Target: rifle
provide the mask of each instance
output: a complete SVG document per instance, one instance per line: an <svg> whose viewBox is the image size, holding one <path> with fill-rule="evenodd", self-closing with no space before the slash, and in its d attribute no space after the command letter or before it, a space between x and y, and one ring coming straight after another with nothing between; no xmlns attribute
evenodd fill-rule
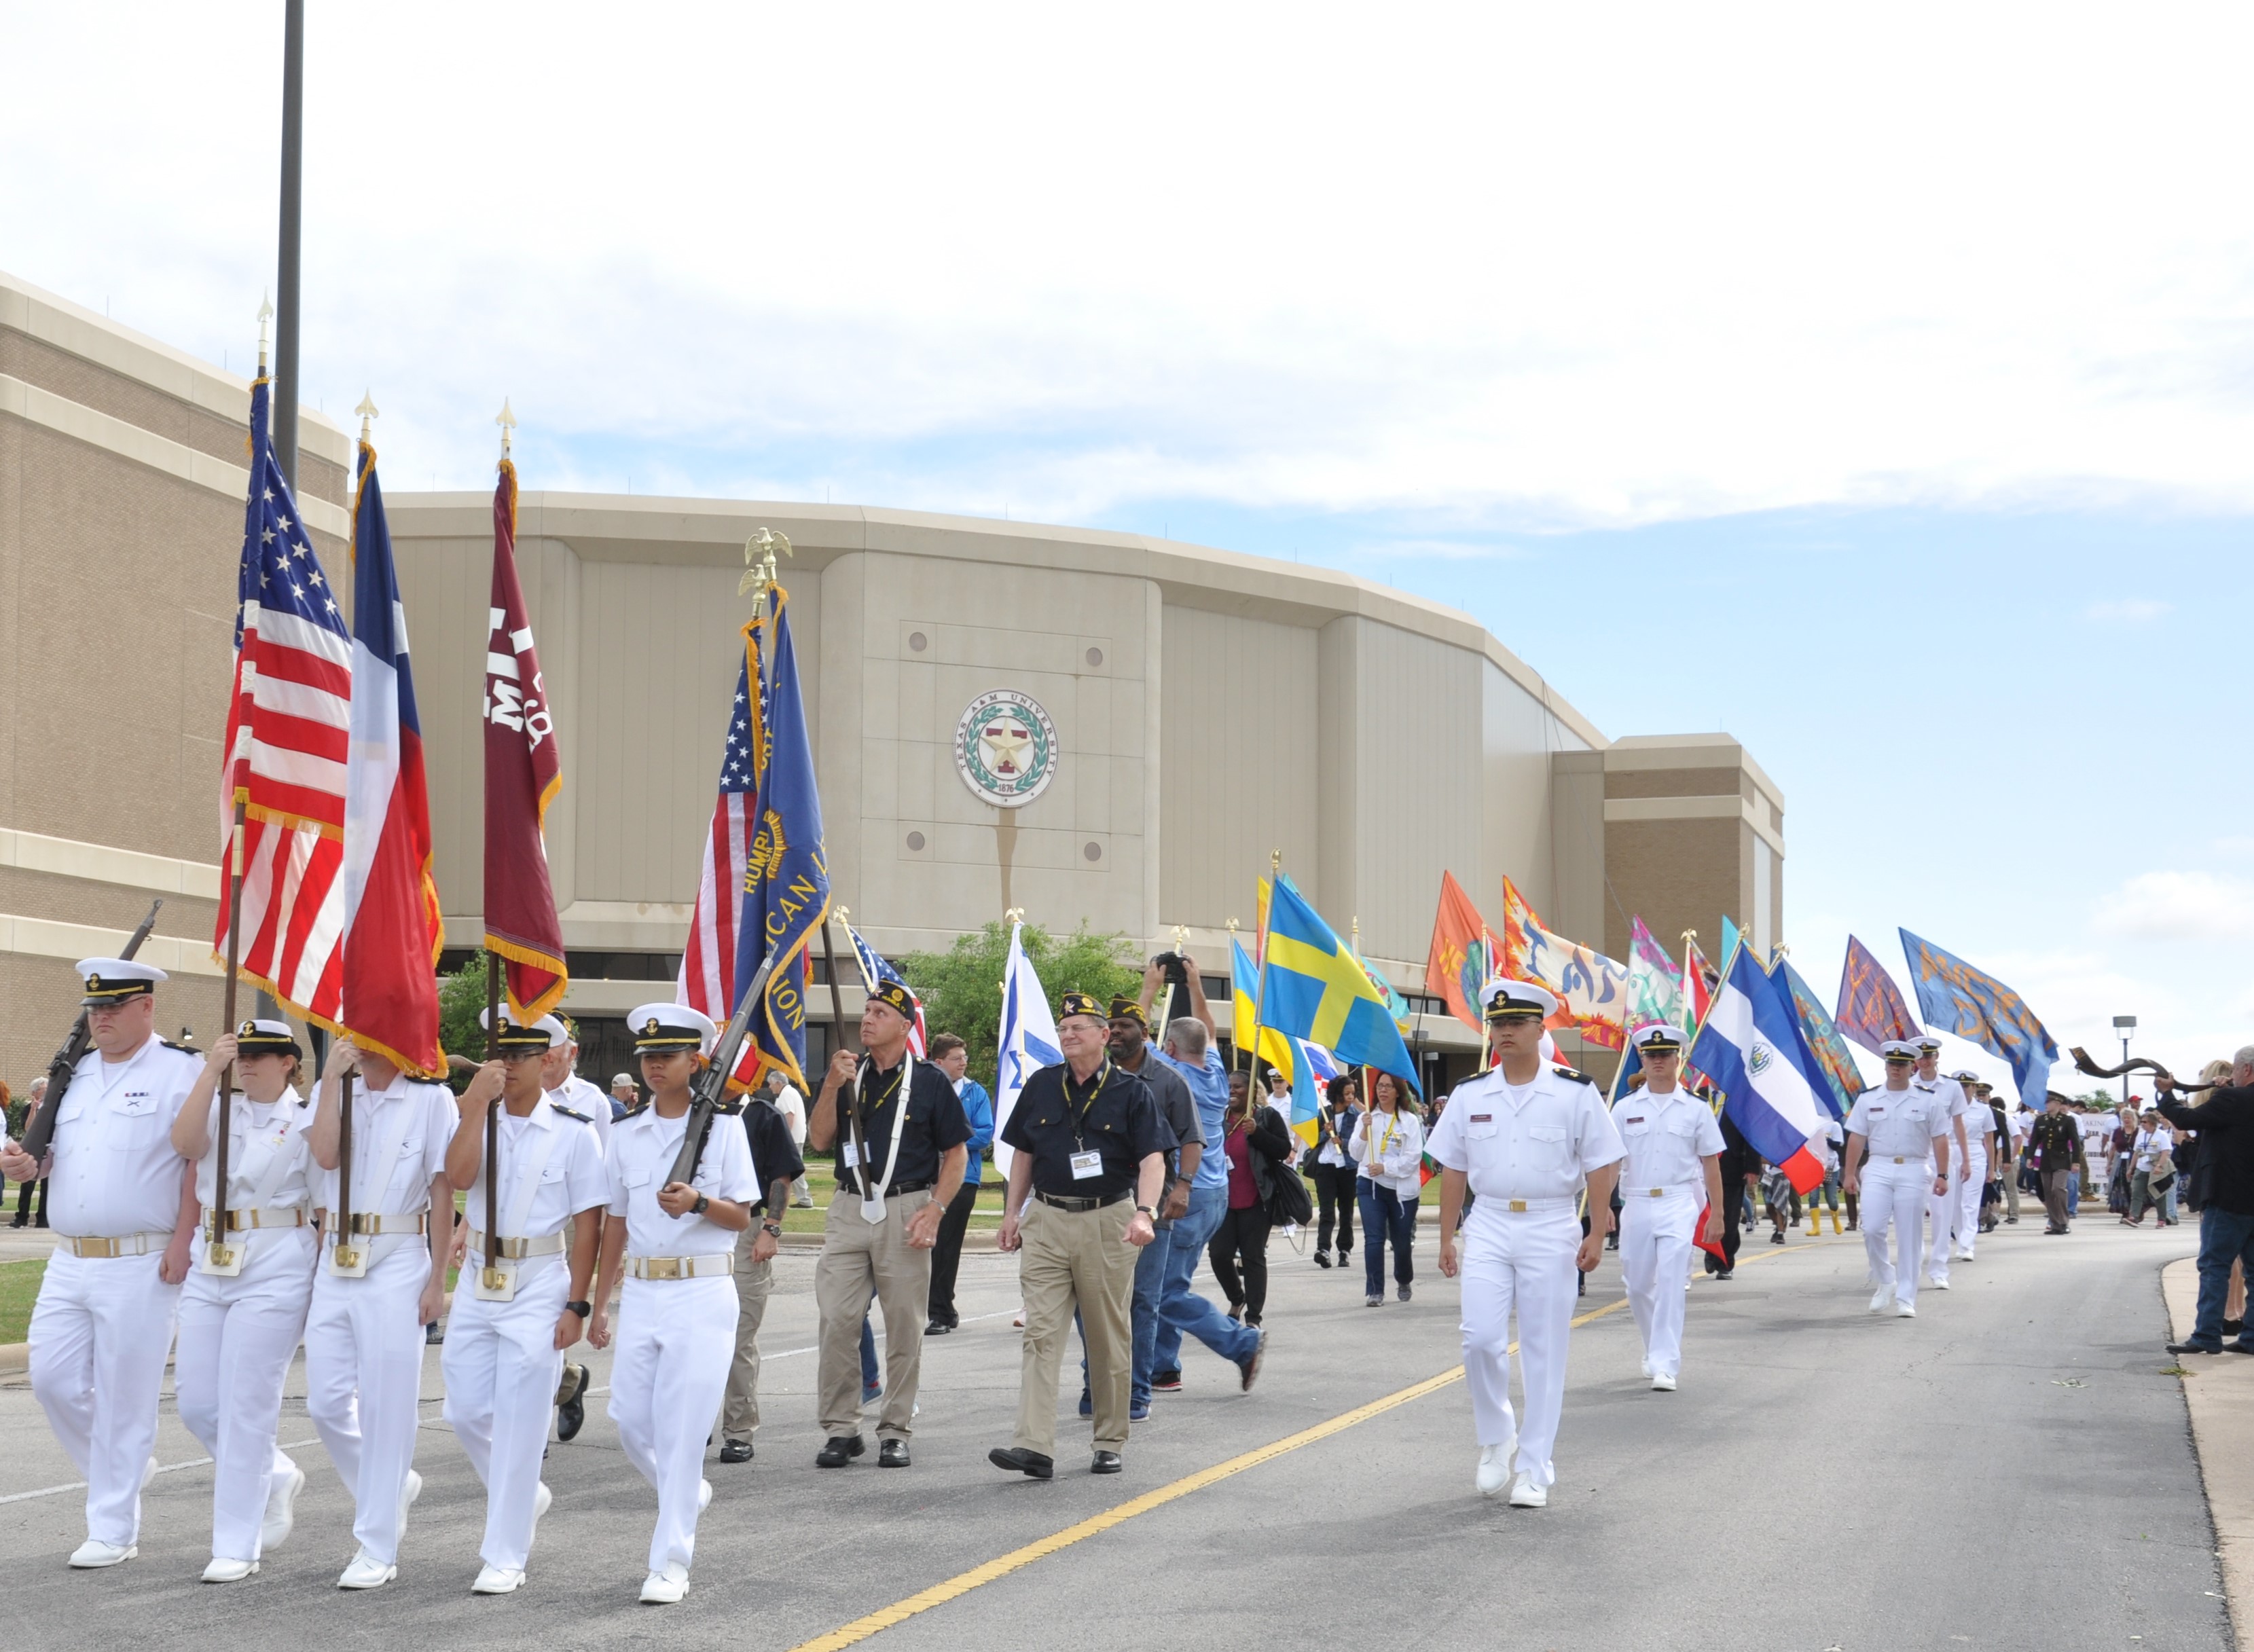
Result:
<svg viewBox="0 0 2254 1652"><path fill-rule="evenodd" d="M2077 1070L2089 1076L2107 1079L2121 1077L2132 1072L2141 1071L2152 1074L2162 1087L2189 1094L2216 1088L2215 1083L2186 1083L2177 1080L2160 1064L2148 1058L2132 1058L2113 1067L2101 1067L2080 1046L2074 1046L2071 1051Z"/></svg>
<svg viewBox="0 0 2254 1652"><path fill-rule="evenodd" d="M88 1011L82 1007L71 1032L50 1064L47 1089L38 1110L27 1123L20 1148L36 1160L44 1159L50 1147L60 1104L74 1074L75 1068L90 1046L90 1027ZM118 956L130 962L150 932L164 901L156 900L140 925L134 930Z"/></svg>
<svg viewBox="0 0 2254 1652"><path fill-rule="evenodd" d="M738 1006L717 1042L711 1060L690 1082L691 1105L682 1141L666 1184L692 1184L698 1159L714 1116L739 1113L743 1102L728 1096L727 1086L756 1008L763 1002L766 987L777 962L771 948L740 998Z"/></svg>

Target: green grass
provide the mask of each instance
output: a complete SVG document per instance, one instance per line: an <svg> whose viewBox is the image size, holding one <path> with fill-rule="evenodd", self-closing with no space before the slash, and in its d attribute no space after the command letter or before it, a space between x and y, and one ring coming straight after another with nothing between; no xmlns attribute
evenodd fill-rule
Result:
<svg viewBox="0 0 2254 1652"><path fill-rule="evenodd" d="M21 1343L26 1340L29 1322L46 1264L45 1257L0 1264L0 1344Z"/></svg>

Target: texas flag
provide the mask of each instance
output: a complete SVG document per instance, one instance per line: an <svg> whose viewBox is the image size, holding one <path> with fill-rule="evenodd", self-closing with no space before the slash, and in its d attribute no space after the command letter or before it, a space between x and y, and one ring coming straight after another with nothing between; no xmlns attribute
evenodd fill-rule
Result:
<svg viewBox="0 0 2254 1652"><path fill-rule="evenodd" d="M1816 1094L1824 1081L1806 1046L1788 990L1762 968L1754 950L1737 947L1690 1055L1692 1063L1725 1093L1724 1110L1760 1155L1785 1172L1797 1191L1804 1193L1824 1182L1825 1169L1809 1146L1828 1115Z"/></svg>
<svg viewBox="0 0 2254 1652"><path fill-rule="evenodd" d="M443 943L443 921L430 869L432 852L423 753L405 622L372 447L364 434L359 448L359 479L353 542L354 584L349 727L343 834L344 916L341 1022L357 1042L382 1053L402 1068L424 1077L444 1076L435 963Z"/></svg>

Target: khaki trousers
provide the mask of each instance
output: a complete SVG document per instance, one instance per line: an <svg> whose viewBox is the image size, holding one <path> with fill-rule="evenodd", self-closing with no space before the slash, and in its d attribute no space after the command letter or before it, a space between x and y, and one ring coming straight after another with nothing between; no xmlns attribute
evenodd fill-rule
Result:
<svg viewBox="0 0 2254 1652"><path fill-rule="evenodd" d="M1130 1200L1088 1212L1068 1213L1035 1200L1029 1201L1021 1226L1020 1279L1026 1321L1022 1341L1021 1393L1014 1447L1054 1457L1060 1368L1077 1306L1084 1326L1096 1450L1120 1451L1128 1439L1132 1349L1130 1308L1138 1251L1124 1239L1135 1209Z"/></svg>
<svg viewBox="0 0 2254 1652"><path fill-rule="evenodd" d="M932 1199L929 1190L888 1196L882 1224L863 1220L858 1195L841 1191L835 1195L826 1214L824 1245L816 1268L815 1286L819 1320L818 1404L820 1424L827 1437L858 1437L863 1408L858 1342L873 1291L885 1325L885 1391L877 1430L880 1438L908 1439L918 1384L933 1252L908 1245L906 1222Z"/></svg>
<svg viewBox="0 0 2254 1652"><path fill-rule="evenodd" d="M753 1242L761 1231L757 1219L738 1238L733 1277L739 1305L733 1358L727 1378L722 1412L721 1432L724 1440L751 1442L760 1424L758 1390L761 1361L756 1340L772 1288L773 1261L754 1264L750 1258Z"/></svg>

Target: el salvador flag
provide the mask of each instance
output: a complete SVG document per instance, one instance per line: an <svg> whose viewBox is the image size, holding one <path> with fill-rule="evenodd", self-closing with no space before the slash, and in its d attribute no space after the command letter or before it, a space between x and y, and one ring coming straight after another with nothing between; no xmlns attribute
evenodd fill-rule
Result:
<svg viewBox="0 0 2254 1652"><path fill-rule="evenodd" d="M1786 1172L1796 1191L1804 1193L1824 1182L1824 1169L1808 1144L1826 1115L1816 1096L1823 1080L1809 1055L1789 996L1780 982L1762 969L1751 949L1739 946L1690 1054L1690 1062L1725 1093L1724 1111L1760 1156Z"/></svg>

